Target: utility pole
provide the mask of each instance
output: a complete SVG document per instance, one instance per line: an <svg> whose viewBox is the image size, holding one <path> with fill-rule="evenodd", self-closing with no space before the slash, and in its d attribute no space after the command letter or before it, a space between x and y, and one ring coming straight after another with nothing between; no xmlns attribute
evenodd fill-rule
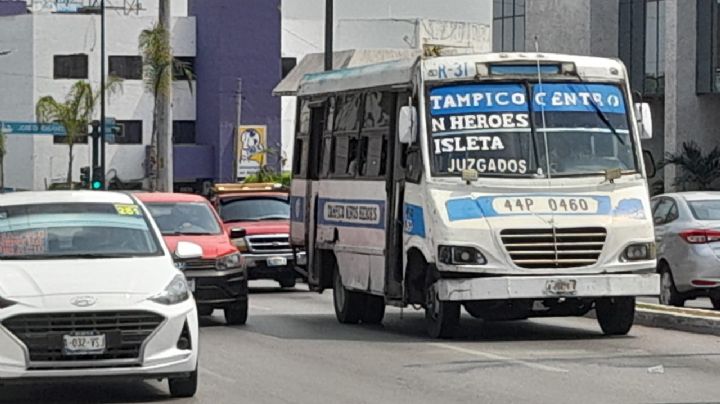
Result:
<svg viewBox="0 0 720 404"><path fill-rule="evenodd" d="M99 167L100 173L93 173L93 179L98 178L102 183L102 189L106 189L105 177L106 169L106 140L105 135L106 107L106 70L105 66L106 62L105 33L105 0L101 0L101 79L100 83L101 101L101 107L100 130L99 128L100 137L99 142L94 142L93 147L97 147L98 143L100 147L100 158ZM97 161L93 162L93 171L98 170Z"/></svg>
<svg viewBox="0 0 720 404"><path fill-rule="evenodd" d="M158 95L157 103L158 109L158 135L157 144L158 148L157 152L158 158L158 179L157 190L165 192L173 192L173 153L172 130L172 83L173 65L172 61L163 73L164 77L160 80L166 80L169 84L166 91L161 91ZM171 0L160 0L159 7L159 23L168 33L167 38L170 42L171 24Z"/></svg>
<svg viewBox="0 0 720 404"><path fill-rule="evenodd" d="M333 23L334 19L333 12L333 4L334 0L326 0L325 13L325 34L324 69L328 71L333 69Z"/></svg>

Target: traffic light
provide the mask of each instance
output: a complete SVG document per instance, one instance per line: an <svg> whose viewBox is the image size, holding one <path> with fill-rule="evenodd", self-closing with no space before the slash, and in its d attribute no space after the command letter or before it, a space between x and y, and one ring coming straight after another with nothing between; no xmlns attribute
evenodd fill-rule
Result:
<svg viewBox="0 0 720 404"><path fill-rule="evenodd" d="M80 167L80 176L81 188L84 189L88 189L90 186L90 166Z"/></svg>
<svg viewBox="0 0 720 404"><path fill-rule="evenodd" d="M105 190L105 184L104 173L101 167L97 166L99 167L94 167L92 175L92 180L90 188L93 190Z"/></svg>

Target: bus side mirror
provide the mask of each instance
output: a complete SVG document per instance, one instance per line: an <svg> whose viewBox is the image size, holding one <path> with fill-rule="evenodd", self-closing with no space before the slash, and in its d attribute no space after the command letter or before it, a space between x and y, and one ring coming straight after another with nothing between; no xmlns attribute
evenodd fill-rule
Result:
<svg viewBox="0 0 720 404"><path fill-rule="evenodd" d="M643 150L643 161L647 178L653 178L656 174L656 167L655 162L653 156L651 152L647 150Z"/></svg>
<svg viewBox="0 0 720 404"><path fill-rule="evenodd" d="M398 120L398 130L399 142L402 144L411 144L415 142L417 137L417 111L415 107L411 106L403 106L400 110Z"/></svg>
<svg viewBox="0 0 720 404"><path fill-rule="evenodd" d="M647 103L635 103L636 112L636 116L638 124L640 131L640 140L647 140L652 139L652 116L649 104Z"/></svg>

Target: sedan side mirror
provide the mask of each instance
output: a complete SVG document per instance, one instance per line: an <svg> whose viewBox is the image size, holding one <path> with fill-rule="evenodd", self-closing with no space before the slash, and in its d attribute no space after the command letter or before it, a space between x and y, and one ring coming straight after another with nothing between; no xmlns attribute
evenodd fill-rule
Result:
<svg viewBox="0 0 720 404"><path fill-rule="evenodd" d="M242 228L234 228L230 230L230 238L234 240L235 239L237 239L244 238L247 234L246 230Z"/></svg>
<svg viewBox="0 0 720 404"><path fill-rule="evenodd" d="M177 260L188 260L202 258L203 254L202 247L194 243L186 242L180 241L182 242L178 242L174 255Z"/></svg>

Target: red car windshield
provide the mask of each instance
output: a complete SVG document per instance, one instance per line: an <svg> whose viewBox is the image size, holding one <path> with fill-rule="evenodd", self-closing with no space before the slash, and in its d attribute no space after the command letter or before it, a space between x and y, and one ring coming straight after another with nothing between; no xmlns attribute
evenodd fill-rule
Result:
<svg viewBox="0 0 720 404"><path fill-rule="evenodd" d="M148 203L146 205L161 231L164 236L173 235L217 235L222 233L222 229L215 216L212 212L210 206L204 203L193 203L184 202L180 203Z"/></svg>
<svg viewBox="0 0 720 404"><path fill-rule="evenodd" d="M249 198L220 200L219 213L224 222L260 221L265 220L289 220L290 216L290 207L289 202L286 198L270 197L253 197Z"/></svg>

